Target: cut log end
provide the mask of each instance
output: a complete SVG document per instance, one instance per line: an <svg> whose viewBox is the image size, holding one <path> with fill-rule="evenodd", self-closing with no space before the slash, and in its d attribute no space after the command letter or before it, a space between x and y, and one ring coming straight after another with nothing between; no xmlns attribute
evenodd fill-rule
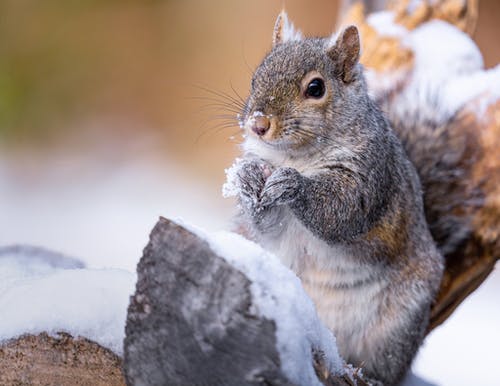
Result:
<svg viewBox="0 0 500 386"><path fill-rule="evenodd" d="M0 345L0 385L49 385L72 386L124 386L125 382L122 372L122 361L116 354L92 341L81 338L74 338L70 335L61 333L56 338L43 333L38 335L26 335Z"/></svg>

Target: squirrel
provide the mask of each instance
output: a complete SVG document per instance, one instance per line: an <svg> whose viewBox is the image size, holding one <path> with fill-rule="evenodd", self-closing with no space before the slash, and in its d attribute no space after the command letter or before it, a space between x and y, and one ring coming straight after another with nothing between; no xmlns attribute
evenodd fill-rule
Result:
<svg viewBox="0 0 500 386"><path fill-rule="evenodd" d="M359 63L360 45L358 30L355 26L349 26L328 38L304 38L293 26L284 11L277 18L273 34L273 47L253 74L250 93L239 120L244 131L243 156L235 165L228 182L237 192L239 212L236 220L250 237L275 254L301 278L305 290L314 301L321 319L334 333L340 353L347 362L363 369L364 375L376 385L395 385L402 380L425 336L431 305L440 285L444 263L429 231L424 212L421 186L418 175L386 118L368 94L362 67Z"/></svg>

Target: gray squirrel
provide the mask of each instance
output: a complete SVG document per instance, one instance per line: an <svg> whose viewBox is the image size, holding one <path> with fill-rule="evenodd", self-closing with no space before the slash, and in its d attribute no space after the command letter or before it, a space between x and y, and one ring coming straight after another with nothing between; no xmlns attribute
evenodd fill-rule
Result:
<svg viewBox="0 0 500 386"><path fill-rule="evenodd" d="M236 187L240 211L237 221L249 236L275 254L301 278L304 287L313 300L323 321L335 334L340 353L347 362L363 368L363 372L375 385L395 385L402 380L425 336L431 305L440 285L444 262L430 234L424 214L421 185L416 171L387 120L369 96L359 59L360 45L357 28L351 25L330 38L302 38L283 12L277 18L273 36L273 48L253 74L250 95L240 118L245 134L243 158L236 164L232 184Z"/></svg>

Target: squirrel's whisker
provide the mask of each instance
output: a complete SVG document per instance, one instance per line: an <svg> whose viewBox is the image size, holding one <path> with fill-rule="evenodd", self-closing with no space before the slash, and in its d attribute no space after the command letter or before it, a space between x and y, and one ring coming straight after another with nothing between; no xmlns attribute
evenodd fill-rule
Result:
<svg viewBox="0 0 500 386"><path fill-rule="evenodd" d="M233 91L237 98L243 105L243 107L246 103L246 102L236 90L233 85L231 81L230 83L230 86L232 91Z"/></svg>
<svg viewBox="0 0 500 386"><path fill-rule="evenodd" d="M230 102L235 105L241 107L242 109L244 108L245 104L244 102L240 101L236 98L229 95L221 91L218 91L212 90L202 86L198 86L196 87L214 96L221 98L226 101Z"/></svg>

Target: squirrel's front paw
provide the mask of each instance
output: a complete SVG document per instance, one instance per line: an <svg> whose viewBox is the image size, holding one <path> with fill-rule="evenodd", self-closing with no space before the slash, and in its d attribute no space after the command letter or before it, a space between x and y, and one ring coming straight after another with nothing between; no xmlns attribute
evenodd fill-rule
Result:
<svg viewBox="0 0 500 386"><path fill-rule="evenodd" d="M302 177L298 171L292 168L279 168L274 171L265 182L264 187L260 196L260 208L265 209L277 205L281 205L288 204L294 201L298 198L301 189Z"/></svg>
<svg viewBox="0 0 500 386"><path fill-rule="evenodd" d="M261 193L265 185L266 179L270 173L270 167L263 162L256 160L244 161L237 172L237 182L240 199L241 204L247 209L253 210L257 210Z"/></svg>

